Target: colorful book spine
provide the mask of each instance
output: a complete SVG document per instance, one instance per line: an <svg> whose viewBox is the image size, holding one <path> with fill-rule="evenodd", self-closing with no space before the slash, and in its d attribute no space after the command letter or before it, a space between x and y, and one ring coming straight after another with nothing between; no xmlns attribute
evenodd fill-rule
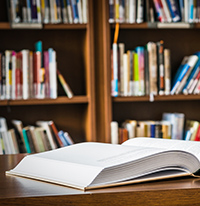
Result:
<svg viewBox="0 0 200 206"><path fill-rule="evenodd" d="M190 68L190 67L194 67L198 59L198 56L196 55L191 55L188 60L186 64L184 64L182 70L181 68L180 74L179 74L177 79L172 87L170 94L171 92L171 95L175 94L176 90L178 87L183 78L187 72Z"/></svg>
<svg viewBox="0 0 200 206"><path fill-rule="evenodd" d="M139 79L140 81L139 76L139 60L138 55L135 51L133 54L134 55L133 60L134 58L134 63L133 78L134 90L133 92L134 96L139 96Z"/></svg>
<svg viewBox="0 0 200 206"><path fill-rule="evenodd" d="M164 95L165 87L164 82L165 84L164 79L164 75L165 71L163 70L165 70L164 65L164 43L162 40L158 42L157 45L158 59L157 57L158 63L158 89L159 95Z"/></svg>
<svg viewBox="0 0 200 206"><path fill-rule="evenodd" d="M78 9L76 0L71 0L72 12L73 10L72 14L73 12L73 23L78 23L79 22Z"/></svg>
<svg viewBox="0 0 200 206"><path fill-rule="evenodd" d="M194 68L190 74L185 85L184 84L183 91L182 89L183 94L187 95L188 93L188 91L190 87L193 83L197 75L200 70L200 52L195 53L197 54L199 58L198 58L197 62L194 67Z"/></svg>
<svg viewBox="0 0 200 206"><path fill-rule="evenodd" d="M145 78L144 71L145 71L144 64L144 47L138 46L140 47L136 47L136 51L138 55L138 63L139 79L139 86L138 95L141 96L145 95L145 80L144 76Z"/></svg>
<svg viewBox="0 0 200 206"><path fill-rule="evenodd" d="M166 0L171 14L173 22L177 22L181 20L181 17L177 2L174 0Z"/></svg>
<svg viewBox="0 0 200 206"><path fill-rule="evenodd" d="M114 87L113 91L114 91L113 95L114 97L118 96L118 47L117 43L113 43L112 50L113 48L113 87Z"/></svg>

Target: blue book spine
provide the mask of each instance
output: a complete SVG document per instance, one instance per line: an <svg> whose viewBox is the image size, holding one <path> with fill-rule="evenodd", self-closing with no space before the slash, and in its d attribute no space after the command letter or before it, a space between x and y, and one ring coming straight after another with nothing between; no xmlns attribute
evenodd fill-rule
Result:
<svg viewBox="0 0 200 206"><path fill-rule="evenodd" d="M26 132L26 130L24 129L22 129L23 136L25 144L25 145L27 152L27 153L31 153L31 151L28 139Z"/></svg>
<svg viewBox="0 0 200 206"><path fill-rule="evenodd" d="M188 86L189 86L191 81L197 74L199 70L200 62L200 52L198 52L194 54L198 55L198 59L196 65L195 64L194 68L190 74L184 87L182 91L182 92L186 94L187 90L186 92Z"/></svg>
<svg viewBox="0 0 200 206"><path fill-rule="evenodd" d="M114 23L114 0L109 0L109 23Z"/></svg>
<svg viewBox="0 0 200 206"><path fill-rule="evenodd" d="M189 57L185 56L182 61L181 64L178 69L173 80L172 86L173 85L174 86L182 70L184 65L185 65L188 60L188 58Z"/></svg>
<svg viewBox="0 0 200 206"><path fill-rule="evenodd" d="M181 20L181 17L177 2L174 0L166 0L168 7L170 11L170 13L172 17L173 22L177 22Z"/></svg>
<svg viewBox="0 0 200 206"><path fill-rule="evenodd" d="M151 138L155 138L155 124L151 124L150 127L150 132Z"/></svg>
<svg viewBox="0 0 200 206"><path fill-rule="evenodd" d="M184 0L179 0L179 4L181 16L182 21L184 21L185 17L184 16Z"/></svg>
<svg viewBox="0 0 200 206"><path fill-rule="evenodd" d="M74 23L78 23L79 21L78 11L77 4L76 0L71 0L72 12L73 10L72 14L73 12L73 17Z"/></svg>
<svg viewBox="0 0 200 206"><path fill-rule="evenodd" d="M58 132L58 135L64 146L68 146L69 145L64 136L64 132L62 130Z"/></svg>
<svg viewBox="0 0 200 206"><path fill-rule="evenodd" d="M37 9L36 0L30 0L31 2L31 15L33 23L36 23L37 21Z"/></svg>
<svg viewBox="0 0 200 206"><path fill-rule="evenodd" d="M189 23L192 23L194 20L194 1L193 0L189 0L189 9L188 7L189 11Z"/></svg>
<svg viewBox="0 0 200 206"><path fill-rule="evenodd" d="M191 67L194 67L198 59L198 56L196 55L191 55L188 60L188 61L183 67L175 83L172 88L171 92L170 92L172 96L174 94L180 83L187 72Z"/></svg>

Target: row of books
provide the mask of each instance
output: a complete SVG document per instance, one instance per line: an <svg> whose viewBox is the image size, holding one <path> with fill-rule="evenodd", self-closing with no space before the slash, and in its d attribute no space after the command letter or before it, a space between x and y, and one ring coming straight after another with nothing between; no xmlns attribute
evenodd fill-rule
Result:
<svg viewBox="0 0 200 206"><path fill-rule="evenodd" d="M154 95L169 95L171 87L171 71L170 54L170 50L164 47L164 43L162 40L158 42L149 42L144 46L138 46L133 50L129 50L125 52L125 43L118 43L120 44L113 43L111 54L111 95L115 97L118 96L141 96L153 94Z"/></svg>
<svg viewBox="0 0 200 206"><path fill-rule="evenodd" d="M8 0L8 8L9 18L12 26L14 27L20 24L21 26L25 25L32 26L30 25L41 26L43 22L45 24L50 23L54 24L59 23L78 23L82 24L83 23L87 23L88 19L87 12L88 4L87 0Z"/></svg>
<svg viewBox="0 0 200 206"><path fill-rule="evenodd" d="M65 91L69 97L74 96L69 86L64 79L62 75L57 71L56 52L54 49L50 48L46 51L42 52L42 42L38 41L35 45L35 50L34 52L27 49L24 49L18 52L11 50L7 50L4 52L0 53L0 99L25 99L36 98L41 99L46 98L50 98L54 99L57 98L57 72L58 74L58 78Z"/></svg>
<svg viewBox="0 0 200 206"><path fill-rule="evenodd" d="M123 23L133 23L152 22L156 22L156 21L165 23L176 22L182 22L191 23L200 21L200 1L198 0L142 0L109 0L109 22L112 23L116 22Z"/></svg>
<svg viewBox="0 0 200 206"><path fill-rule="evenodd" d="M53 121L37 121L35 126L32 125L24 126L21 120L12 120L13 128L8 129L7 123L5 118L0 117L0 154L7 154L30 153L37 153L55 149L73 144L74 142L68 133L58 129Z"/></svg>
<svg viewBox="0 0 200 206"><path fill-rule="evenodd" d="M184 57L173 79L172 87L171 92L172 96L174 94L186 94L184 95L191 94L200 94L200 52L196 52L196 53Z"/></svg>
<svg viewBox="0 0 200 206"><path fill-rule="evenodd" d="M143 121L131 120L125 120L120 127L116 121L111 122L111 142L116 144L121 143L129 139L137 137L146 137L157 138L172 139L185 140L200 141L200 122L195 120L185 120L185 115L182 113L163 113L162 118L160 121L150 120Z"/></svg>

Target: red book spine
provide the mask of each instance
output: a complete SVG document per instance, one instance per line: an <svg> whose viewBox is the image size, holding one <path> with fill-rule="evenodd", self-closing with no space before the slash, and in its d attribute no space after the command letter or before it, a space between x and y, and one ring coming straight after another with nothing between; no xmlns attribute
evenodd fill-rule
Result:
<svg viewBox="0 0 200 206"><path fill-rule="evenodd" d="M44 62L45 76L45 97L49 98L50 96L50 88L49 73L49 55L48 51L45 51L44 54Z"/></svg>
<svg viewBox="0 0 200 206"><path fill-rule="evenodd" d="M18 52L16 56L16 82L15 80L16 84L15 86L16 90L15 92L16 98L17 99L21 99L22 97L22 92L23 94L22 87L23 83L22 74L22 53L20 52Z"/></svg>
<svg viewBox="0 0 200 206"><path fill-rule="evenodd" d="M64 146L58 135L58 131L53 121L50 121L49 124L51 127L53 133L60 147L63 147Z"/></svg>
<svg viewBox="0 0 200 206"><path fill-rule="evenodd" d="M200 124L199 126L195 137L195 141L200 141Z"/></svg>

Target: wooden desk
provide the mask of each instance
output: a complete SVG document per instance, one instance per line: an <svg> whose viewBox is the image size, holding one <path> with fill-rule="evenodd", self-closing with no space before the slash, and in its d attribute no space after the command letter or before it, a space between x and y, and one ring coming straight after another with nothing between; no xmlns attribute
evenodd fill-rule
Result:
<svg viewBox="0 0 200 206"><path fill-rule="evenodd" d="M116 187L110 188L86 191L87 192L57 185L14 176L5 176L5 171L11 169L22 159L24 155L0 155L0 205L38 205L74 205L72 206L89 205L96 206L117 205L128 206L126 205L157 206L165 205L172 206L177 205L186 206L193 205L191 206L200 205L200 178L189 178L155 182Z"/></svg>

